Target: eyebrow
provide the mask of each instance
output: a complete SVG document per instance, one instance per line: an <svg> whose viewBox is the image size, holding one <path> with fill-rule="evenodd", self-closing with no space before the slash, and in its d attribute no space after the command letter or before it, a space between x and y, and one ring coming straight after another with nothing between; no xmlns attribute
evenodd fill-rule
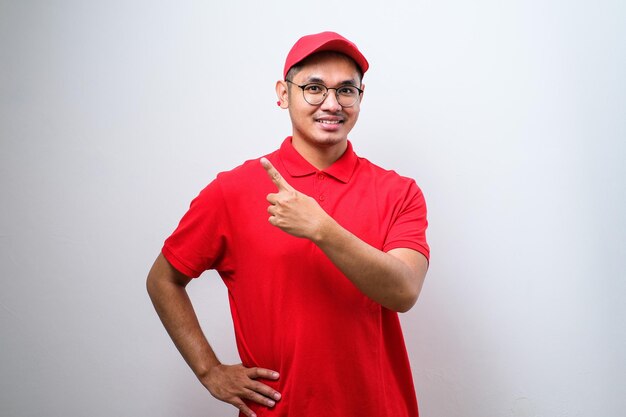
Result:
<svg viewBox="0 0 626 417"><path fill-rule="evenodd" d="M305 83L317 83L325 85L325 83L323 79L315 76L309 76L305 81ZM352 79L348 79L350 80L345 80L339 83L338 85L349 85L356 86L357 84L356 80Z"/></svg>

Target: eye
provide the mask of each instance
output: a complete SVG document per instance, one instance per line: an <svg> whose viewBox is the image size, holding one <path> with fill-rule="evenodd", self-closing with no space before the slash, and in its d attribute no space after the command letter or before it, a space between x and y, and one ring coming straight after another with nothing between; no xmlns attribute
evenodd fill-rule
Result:
<svg viewBox="0 0 626 417"><path fill-rule="evenodd" d="M338 89L338 94L342 95L343 96L352 96L357 95L358 91L355 87L351 86L345 86Z"/></svg>
<svg viewBox="0 0 626 417"><path fill-rule="evenodd" d="M309 84L304 88L307 93L314 94L320 94L325 92L325 87L321 85L317 84Z"/></svg>

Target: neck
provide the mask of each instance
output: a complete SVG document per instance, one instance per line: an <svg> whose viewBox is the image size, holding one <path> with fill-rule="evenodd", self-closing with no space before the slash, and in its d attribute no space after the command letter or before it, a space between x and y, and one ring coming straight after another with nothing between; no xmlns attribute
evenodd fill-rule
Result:
<svg viewBox="0 0 626 417"><path fill-rule="evenodd" d="M326 145L314 145L304 140L300 139L294 135L292 138L292 143L297 152L309 163L319 170L323 170L329 167L341 157L347 148L347 138L339 142Z"/></svg>

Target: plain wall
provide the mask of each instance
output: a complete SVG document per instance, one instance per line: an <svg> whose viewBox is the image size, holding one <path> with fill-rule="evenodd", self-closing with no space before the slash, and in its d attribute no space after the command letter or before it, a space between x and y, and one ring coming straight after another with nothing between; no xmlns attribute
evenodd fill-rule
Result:
<svg viewBox="0 0 626 417"><path fill-rule="evenodd" d="M423 417L620 416L626 407L624 302L626 271L626 49L626 7L622 1L427 1L343 2L63 1L0 1L0 416L236 416L235 409L213 399L194 378L164 331L145 292L145 277L154 259L194 196L219 172L275 149L291 131L287 113L276 107L274 89L289 47L303 34L334 29L356 42L371 62L360 119L350 138L358 154L416 180L428 199L432 264L419 302L402 320ZM189 286L204 330L223 362L238 362L224 284L210 271Z"/></svg>

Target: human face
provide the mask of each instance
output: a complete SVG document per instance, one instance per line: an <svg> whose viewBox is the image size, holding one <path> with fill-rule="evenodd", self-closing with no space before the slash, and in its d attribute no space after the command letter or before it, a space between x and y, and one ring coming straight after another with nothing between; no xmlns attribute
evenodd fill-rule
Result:
<svg viewBox="0 0 626 417"><path fill-rule="evenodd" d="M282 80L277 86L277 91L282 102L282 106L288 108L292 123L294 144L320 149L334 147L345 148L348 134L352 129L357 121L360 110L361 96L352 107L342 107L337 101L335 90L330 90L322 103L318 105L311 105L305 101L301 89L297 86L312 83L319 83L332 88L347 84L357 86L361 86L359 71L352 59L336 54L320 54L307 59L299 72L291 80L295 85L288 85Z"/></svg>

